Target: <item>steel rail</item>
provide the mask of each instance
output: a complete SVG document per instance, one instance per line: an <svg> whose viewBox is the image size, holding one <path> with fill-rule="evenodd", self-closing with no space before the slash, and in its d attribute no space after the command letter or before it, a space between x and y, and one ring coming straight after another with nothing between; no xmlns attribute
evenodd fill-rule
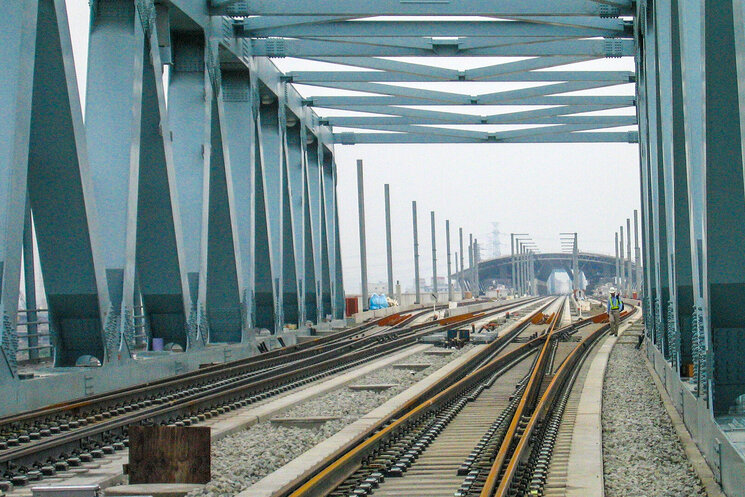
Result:
<svg viewBox="0 0 745 497"><path fill-rule="evenodd" d="M66 413L77 414L77 410L103 404L107 402L121 402L125 399L150 394L156 391L179 386L186 382L212 381L254 371L262 371L295 361L311 357L316 358L321 354L333 350L339 350L339 343L346 341L350 345L356 344L352 340L377 325L380 319L376 319L356 327L300 344L273 350L266 353L225 363L206 366L197 370L86 397L43 407L18 414L0 417L0 428L16 423L23 423ZM422 314L431 311L427 308L413 313L403 321L387 330L391 332L402 328Z"/></svg>
<svg viewBox="0 0 745 497"><path fill-rule="evenodd" d="M115 418L102 421L31 444L0 451L0 463L5 465L30 461L39 454L55 449L59 451L81 440L90 439L115 430L124 431L129 424L147 421L165 420L170 416L188 416L223 405L220 409L229 410L244 406L273 394L307 383L309 377L322 377L346 369L411 345L421 336L432 332L431 327L438 326L440 330L454 327L523 305L527 302L523 300L499 306L484 313L447 326L440 327L440 321L415 326L394 332L405 336L395 336L389 341L382 340L379 336L372 337L378 344L371 347L363 347L341 355L324 357L324 361L318 362L319 355L307 366L299 369L295 363L261 374L260 378L255 376L233 383L188 390L185 395L161 399L153 405L146 405L136 412L123 413Z"/></svg>
<svg viewBox="0 0 745 497"><path fill-rule="evenodd" d="M502 443L494 461L493 467L500 468L496 471L491 470L487 477L484 488L489 488L494 486L499 475L499 470L508 458L512 443L518 432L520 423L526 412L531 412L539 392L545 373L546 366L550 355L550 350L553 334L556 329L556 323L560 320L560 315L563 311L564 305L562 304L561 311L557 313L552 322L549 330L547 334L537 361L531 373L528 383L510 423Z"/></svg>
<svg viewBox="0 0 745 497"><path fill-rule="evenodd" d="M150 387L163 387L173 382L177 382L192 378L198 378L215 371L223 372L228 367L250 364L275 358L287 356L308 349L314 349L329 342L355 335L375 326L379 318L370 322L362 324L352 329L342 331L338 334L321 337L311 341L273 350L263 354L221 364L211 365L189 372L131 386L61 403L53 404L36 409L17 414L0 417L0 427L7 424L20 422L46 415L50 416L90 405L95 402L114 398L118 399L120 395L140 392Z"/></svg>
<svg viewBox="0 0 745 497"><path fill-rule="evenodd" d="M537 426L548 414L554 406L554 402L558 397L567 379L581 363L580 359L593 347L599 337L606 333L609 329L609 325L603 325L583 339L569 354L561 363L540 399L518 439L513 432L511 439L506 437L503 446L512 446L516 440L517 444L504 470L504 474L499 478L503 466L504 460L495 459L483 489L479 497L506 497L510 494L510 488L521 462L526 458L533 434ZM624 314L621 319L626 319L638 310L634 306L633 311Z"/></svg>
<svg viewBox="0 0 745 497"><path fill-rule="evenodd" d="M357 437L340 450L330 455L318 465L313 475L301 475L273 497L312 497L324 495L335 488L357 469L367 457L374 453L381 446L401 434L429 412L446 404L486 378L502 367L541 345L545 339L546 335L534 339L509 352L499 355L502 350L530 324L534 316L549 307L553 302L549 303L523 319L510 334L499 338L486 347L482 352L460 367L458 371L442 379ZM466 375L456 381L451 380L458 373ZM481 365L486 357L492 357L486 365Z"/></svg>

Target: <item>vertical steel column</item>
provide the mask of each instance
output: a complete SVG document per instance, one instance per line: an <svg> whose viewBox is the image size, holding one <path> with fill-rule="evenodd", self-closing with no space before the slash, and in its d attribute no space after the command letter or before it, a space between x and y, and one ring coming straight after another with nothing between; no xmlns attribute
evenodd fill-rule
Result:
<svg viewBox="0 0 745 497"><path fill-rule="evenodd" d="M510 257L511 269L511 287L513 295L514 295L516 287L515 249L515 237L514 233L510 233L511 241L511 253Z"/></svg>
<svg viewBox="0 0 745 497"><path fill-rule="evenodd" d="M469 241L468 250L468 255L469 265L468 274L466 280L468 290L471 291L473 290L472 285L472 279L473 257L473 245L471 241Z"/></svg>
<svg viewBox="0 0 745 497"><path fill-rule="evenodd" d="M531 283L531 291L532 295L537 295L537 290L535 278L535 252L531 251L530 277Z"/></svg>
<svg viewBox="0 0 745 497"><path fill-rule="evenodd" d="M388 291L389 296L393 297L393 279L392 256L392 241L391 218L390 199L389 184L384 184L385 210L386 234L387 267Z"/></svg>
<svg viewBox="0 0 745 497"><path fill-rule="evenodd" d="M282 82L280 88L280 106L279 115L283 140L285 171L285 179L283 189L283 237L284 253L283 258L284 290L284 312L286 321L303 325L306 320L306 308L305 301L308 284L306 280L305 225L305 169L307 137L298 117L289 109L286 102L287 82Z"/></svg>
<svg viewBox="0 0 745 497"><path fill-rule="evenodd" d="M0 182L6 187L0 190L0 266L3 270L0 276L0 305L4 324L0 329L0 382L12 379L17 371L16 364L17 343L15 326L18 308L24 217L27 199L27 180L31 114L33 102L35 45L37 34L36 29L38 10L38 2L14 2L4 5L0 23L3 33L4 46L0 53L0 62L3 68L3 83L0 87L0 106L3 110L3 118L0 122ZM102 336L99 332L98 348L103 351Z"/></svg>
<svg viewBox="0 0 745 497"><path fill-rule="evenodd" d="M473 234L469 234L469 272L468 279L469 287L473 296L474 288L474 269L475 253L475 249L473 241Z"/></svg>
<svg viewBox="0 0 745 497"><path fill-rule="evenodd" d="M449 220L446 220L446 242L447 264L447 274L448 296L448 300L449 302L453 300L453 290L452 279L451 256L450 233L450 225Z"/></svg>
<svg viewBox="0 0 745 497"><path fill-rule="evenodd" d="M435 215L434 211L431 211L431 227L432 249L432 266L433 288L433 292L436 296L438 292L437 271L436 247L435 224Z"/></svg>
<svg viewBox="0 0 745 497"><path fill-rule="evenodd" d="M339 224L338 180L337 171L337 165L334 161L334 171L333 175L334 183L334 215L335 247L336 268L335 285L335 295L334 299L335 305L334 314L336 319L343 319L345 312L345 294L343 276L343 270L341 252L341 240Z"/></svg>
<svg viewBox="0 0 745 497"><path fill-rule="evenodd" d="M625 293L627 297L630 296L633 283L632 267L631 244L631 225L630 218L627 218L626 229L626 239L627 243L626 250L626 255L624 258L624 262L626 265L626 278Z"/></svg>
<svg viewBox="0 0 745 497"><path fill-rule="evenodd" d="M669 41L671 45L671 63L665 65L672 73L672 130L673 152L672 158L673 174L671 217L674 225L670 229L674 237L674 245L670 253L671 281L675 286L676 304L675 315L679 334L680 370L687 375L689 365L693 364L692 351L692 322L694 315L694 305L690 235L689 194L688 187L685 130L686 125L683 112L684 102L682 83L680 33L680 21L678 13L678 0L672 0L665 8L671 23L671 31Z"/></svg>
<svg viewBox="0 0 745 497"><path fill-rule="evenodd" d="M480 253L477 239L474 239L473 245L474 259L474 268L473 273L475 293L475 297L479 296L481 291L480 287L479 270Z"/></svg>
<svg viewBox="0 0 745 497"><path fill-rule="evenodd" d="M464 253L463 230L462 226L459 230L459 237L460 259L459 285L461 292L461 299L465 298L464 297L465 287L465 276Z"/></svg>
<svg viewBox="0 0 745 497"><path fill-rule="evenodd" d="M525 290L524 265L524 247L521 239L518 243L518 291L520 296L522 296L526 293Z"/></svg>
<svg viewBox="0 0 745 497"><path fill-rule="evenodd" d="M619 252L619 242L618 231L615 234L615 240L614 244L615 250L615 271L614 286L620 286L619 281L620 283L620 275Z"/></svg>
<svg viewBox="0 0 745 497"><path fill-rule="evenodd" d="M309 320L319 323L324 318L322 305L323 267L324 263L323 238L323 220L322 197L321 175L319 157L319 146L317 138L311 134L308 141L306 163L307 163L306 182L308 201L308 213L311 248L314 276L314 287L312 292L309 296L311 300L307 300L307 313Z"/></svg>
<svg viewBox="0 0 745 497"><path fill-rule="evenodd" d="M242 325L242 341L253 340L252 332L255 322L254 290L255 200L256 125L255 114L258 110L258 102L253 102L249 71L222 71L222 94L226 120L225 138L229 151L232 175L229 179L231 183L234 207L242 215L236 216L236 264L239 269L238 284L240 299L240 310Z"/></svg>
<svg viewBox="0 0 745 497"><path fill-rule="evenodd" d="M635 248L634 253L634 262L635 266L634 279L634 283L633 287L637 292L641 293L642 285L642 278L641 255L639 243L639 229L638 210L634 209L634 244Z"/></svg>
<svg viewBox="0 0 745 497"><path fill-rule="evenodd" d="M455 263L455 273L460 276L459 258L457 250L454 255L455 255L455 259L454 257ZM460 277L459 278L458 276L457 281L460 288Z"/></svg>
<svg viewBox="0 0 745 497"><path fill-rule="evenodd" d="M413 230L414 250L414 268L415 290L415 304L421 304L421 299L419 274L419 249L418 240L417 217L416 201L412 201Z"/></svg>
<svg viewBox="0 0 745 497"><path fill-rule="evenodd" d="M339 307L338 297L342 294L338 284L340 275L340 258L338 252L338 237L336 207L336 180L335 165L332 151L322 144L320 150L322 165L322 174L324 221L325 234L324 239L328 263L327 270L324 274L324 313L333 317L338 317L337 311Z"/></svg>
<svg viewBox="0 0 745 497"><path fill-rule="evenodd" d="M369 305L367 271L366 236L365 227L365 212L363 166L363 160L357 160L357 175L358 197L359 229L360 254L361 274L361 292L363 304L363 310L369 310Z"/></svg>
<svg viewBox="0 0 745 497"><path fill-rule="evenodd" d="M523 294L530 294L530 287L528 266L529 262L529 253L528 255L529 248L526 243L523 247L522 277L523 287Z"/></svg>
<svg viewBox="0 0 745 497"><path fill-rule="evenodd" d="M518 239L516 239L516 288L518 296L523 296L522 287L522 258L521 241Z"/></svg>
<svg viewBox="0 0 745 497"><path fill-rule="evenodd" d="M620 269L620 276L618 288L619 292L622 292L625 287L626 274L625 273L624 250L624 241L623 226L620 226L619 235L619 240L618 251L619 257L618 261Z"/></svg>
<svg viewBox="0 0 745 497"><path fill-rule="evenodd" d="M647 106L646 104L649 138L649 183L650 195L649 224L650 228L649 239L652 266L650 270L652 277L652 307L654 314L654 320L655 342L664 356L668 356L667 344L665 339L666 307L666 289L667 283L663 279L664 269L662 265L666 265L666 247L662 245L664 227L661 223L665 212L659 208L664 207L664 200L663 181L660 173L663 166L662 153L660 149L660 117L657 54L656 26L654 18L654 12L649 5L645 17L646 30L645 73L646 94Z"/></svg>
<svg viewBox="0 0 745 497"><path fill-rule="evenodd" d="M654 17L652 23L655 28L655 51L657 72L658 132L659 145L658 166L658 241L660 245L659 267L660 271L660 310L666 356L673 364L674 369L679 363L679 329L677 319L677 296L675 276L675 208L673 146L673 89L671 0L660 0L655 3L653 11Z"/></svg>
<svg viewBox="0 0 745 497"><path fill-rule="evenodd" d="M683 105L684 132L689 205L691 266L694 308L692 322L692 357L697 393L707 399L711 408L710 386L708 353L711 347L709 295L707 256L707 190L706 186L707 166L707 125L708 121L705 90L707 86L704 73L707 61L701 57L705 50L704 23L704 3L694 0L679 0L677 9L681 55L682 94L686 96Z"/></svg>
<svg viewBox="0 0 745 497"><path fill-rule="evenodd" d="M208 46L207 63L208 82L206 96L209 103L207 111L208 137L205 146L205 159L208 163L209 179L207 226L201 233L206 239L207 264L205 305L209 327L209 340L215 342L240 342L243 337L239 277L237 218L234 202L232 179L232 170L227 138L227 120L221 88L221 70L216 46Z"/></svg>
<svg viewBox="0 0 745 497"><path fill-rule="evenodd" d="M0 94L4 118L0 130L0 168L5 191L0 196L2 224L0 228L5 246L0 249L2 268L3 343L8 361L15 362L15 340L10 350L8 339L15 336L15 330L24 212L27 191L33 215L37 248L45 285L53 343L56 347L56 365L73 366L81 355L92 355L102 361L128 358L134 335L133 319L129 321L126 335L118 325L123 309L121 305L111 309L101 241L88 150L73 60L72 47L64 2L45 0L4 4L1 24L7 45L0 56L3 72ZM119 14L130 27L124 37L136 40L127 55L133 60L143 56L144 39L133 8ZM128 261L133 283L134 261L126 258L127 247L124 238L128 220L126 207L113 222L122 230L117 235L117 268L123 269ZM122 191L121 198L127 198L131 163L127 155L122 176L110 178ZM121 139L129 150L137 139L130 135L133 118L125 121L125 134ZM141 97L129 86L130 114L138 112L133 101ZM133 71L125 75L131 83L144 76ZM115 285L121 295L124 285L118 272Z"/></svg>
<svg viewBox="0 0 745 497"><path fill-rule="evenodd" d="M573 281L575 290L579 290L581 285L579 268L578 257L578 235L575 231L574 235L573 254Z"/></svg>
<svg viewBox="0 0 745 497"><path fill-rule="evenodd" d="M637 40L635 63L637 76L636 92L638 104L636 109L640 133L639 154L640 158L641 208L641 237L643 249L641 256L644 274L639 290L642 298L646 332L647 337L651 340L655 338L654 325L655 321L654 316L652 293L651 261L650 214L650 180L649 175L650 149L649 128L647 114L647 90L645 57L646 41L646 4L639 1L636 5L637 21L634 26L634 33Z"/></svg>
<svg viewBox="0 0 745 497"><path fill-rule="evenodd" d="M208 239L206 233L208 228L210 179L210 165L207 140L209 136L208 118L209 114L207 79L205 68L205 37L199 33L172 33L174 59L169 78L168 116L173 127L173 151L178 193L179 209L181 214L184 240L184 268L187 274L190 294L189 339L192 346L200 346L206 341L208 331L206 309L207 249L201 244Z"/></svg>
<svg viewBox="0 0 745 497"><path fill-rule="evenodd" d="M273 333L281 332L284 324L283 288L283 223L284 219L283 204L284 168L281 159L282 149L279 131L279 107L276 97L267 90L261 94L256 86L253 90L259 103L257 117L257 144L255 182L256 200L255 278L256 326L268 329Z"/></svg>

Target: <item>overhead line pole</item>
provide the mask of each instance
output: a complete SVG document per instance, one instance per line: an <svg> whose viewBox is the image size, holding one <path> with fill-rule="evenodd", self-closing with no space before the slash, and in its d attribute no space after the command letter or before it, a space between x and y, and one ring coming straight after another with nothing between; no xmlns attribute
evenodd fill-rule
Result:
<svg viewBox="0 0 745 497"><path fill-rule="evenodd" d="M453 300L453 290L451 273L451 255L450 232L450 225L449 220L446 220L446 241L447 263L447 273L448 295L448 300L449 302Z"/></svg>
<svg viewBox="0 0 745 497"><path fill-rule="evenodd" d="M462 226L459 230L459 238L460 258L460 262L459 285L461 292L461 299L465 298L464 297L464 293L465 289L463 283L465 274L464 273L465 269L464 268L464 254L463 231Z"/></svg>
<svg viewBox="0 0 745 497"><path fill-rule="evenodd" d="M436 296L438 292L437 277L436 240L435 212L431 210L431 227L432 249L432 262L433 292Z"/></svg>
<svg viewBox="0 0 745 497"><path fill-rule="evenodd" d="M393 296L393 280L392 257L392 243L391 220L390 197L389 184L384 184L385 210L386 232L387 263L388 290L389 296Z"/></svg>
<svg viewBox="0 0 745 497"><path fill-rule="evenodd" d="M633 285L632 265L631 246L631 223L630 218L627 218L627 252L626 263L627 267L626 274L627 274L626 291L627 296L631 292Z"/></svg>
<svg viewBox="0 0 745 497"><path fill-rule="evenodd" d="M417 212L416 201L412 201L413 223L414 254L415 274L415 304L421 303L420 287L419 276L419 254L418 243L417 220Z"/></svg>
<svg viewBox="0 0 745 497"><path fill-rule="evenodd" d="M369 309L368 283L367 278L366 234L365 229L364 191L363 166L363 161L358 159L357 166L358 205L359 219L360 260L361 264L361 286L362 304L363 310Z"/></svg>
<svg viewBox="0 0 745 497"><path fill-rule="evenodd" d="M620 276L619 255L619 251L618 249L619 245L618 241L619 241L618 231L615 234L615 244L614 242L615 250L615 271L614 286L619 286Z"/></svg>
<svg viewBox="0 0 745 497"><path fill-rule="evenodd" d="M642 273L641 268L641 254L639 242L638 210L634 209L634 233L635 255L635 282L634 288L639 292L642 286L641 277Z"/></svg>

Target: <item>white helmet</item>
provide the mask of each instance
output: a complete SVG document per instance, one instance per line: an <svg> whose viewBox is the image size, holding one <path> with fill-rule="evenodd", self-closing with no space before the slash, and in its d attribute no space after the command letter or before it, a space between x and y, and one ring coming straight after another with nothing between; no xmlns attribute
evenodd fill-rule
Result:
<svg viewBox="0 0 745 497"><path fill-rule="evenodd" d="M612 287L611 287L609 291L612 294L618 293L617 292L616 288Z"/></svg>

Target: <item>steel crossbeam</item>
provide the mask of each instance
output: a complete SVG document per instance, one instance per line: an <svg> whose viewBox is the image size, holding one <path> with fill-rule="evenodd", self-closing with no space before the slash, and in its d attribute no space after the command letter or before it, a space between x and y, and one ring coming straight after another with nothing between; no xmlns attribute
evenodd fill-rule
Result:
<svg viewBox="0 0 745 497"><path fill-rule="evenodd" d="M383 37L390 38L413 37L487 37L491 38L512 37L631 37L626 28L626 24L621 19L606 19L606 27L576 27L563 25L543 24L521 21L373 21L326 21L261 28L253 27L247 28L245 24L237 24L237 35L247 37L327 38L344 37L355 37L363 33L365 37Z"/></svg>
<svg viewBox="0 0 745 497"><path fill-rule="evenodd" d="M312 0L249 0L208 0L212 15L254 16L302 15L361 16L546 16L606 16L633 15L631 0L603 3L590 0L565 0L561 1L529 0L503 0L496 2L489 0L462 0L458 2L401 2L397 0L379 0L372 2L337 0L327 0L320 2Z"/></svg>

